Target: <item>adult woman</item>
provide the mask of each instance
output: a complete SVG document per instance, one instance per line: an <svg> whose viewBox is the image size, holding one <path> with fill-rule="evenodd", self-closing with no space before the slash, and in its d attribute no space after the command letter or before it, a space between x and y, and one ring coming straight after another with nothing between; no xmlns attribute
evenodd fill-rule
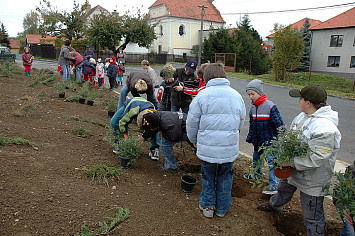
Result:
<svg viewBox="0 0 355 236"><path fill-rule="evenodd" d="M121 61L121 64L124 66L125 65L126 55L123 51L122 47L120 47L116 57L117 61Z"/></svg>

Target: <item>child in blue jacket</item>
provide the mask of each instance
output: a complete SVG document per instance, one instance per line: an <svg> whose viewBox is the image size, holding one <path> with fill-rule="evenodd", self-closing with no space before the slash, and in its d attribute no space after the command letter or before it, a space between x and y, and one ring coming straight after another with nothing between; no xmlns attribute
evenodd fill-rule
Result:
<svg viewBox="0 0 355 236"><path fill-rule="evenodd" d="M249 179L262 178L261 163L259 161L263 151L258 149L264 144L267 145L267 143L277 136L280 127L284 126L283 120L275 104L269 100L267 98L263 91L263 81L254 78L247 86L246 91L252 102L252 106L249 113L250 121L249 132L246 141L253 144L254 148L253 159L253 168L259 166L256 175L248 174L244 175L244 178ZM274 157L269 155L267 157L269 169L269 185L261 193L273 195L277 193L277 187L279 183L279 179L275 175L273 161Z"/></svg>

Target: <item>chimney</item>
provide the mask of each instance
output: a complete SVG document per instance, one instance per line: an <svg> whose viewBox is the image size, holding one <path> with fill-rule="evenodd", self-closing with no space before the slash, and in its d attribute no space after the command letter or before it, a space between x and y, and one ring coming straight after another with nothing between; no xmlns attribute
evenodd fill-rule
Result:
<svg viewBox="0 0 355 236"><path fill-rule="evenodd" d="M91 5L89 4L87 4L85 11L86 13L91 10Z"/></svg>
<svg viewBox="0 0 355 236"><path fill-rule="evenodd" d="M206 0L212 4L212 2L215 0Z"/></svg>

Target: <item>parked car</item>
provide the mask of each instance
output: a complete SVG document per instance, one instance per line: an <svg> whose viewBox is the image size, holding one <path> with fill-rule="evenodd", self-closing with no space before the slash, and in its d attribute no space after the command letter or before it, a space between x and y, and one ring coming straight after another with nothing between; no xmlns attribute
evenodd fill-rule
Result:
<svg viewBox="0 0 355 236"><path fill-rule="evenodd" d="M0 46L0 60L8 60L14 62L15 62L16 56L15 54L11 52L9 48Z"/></svg>

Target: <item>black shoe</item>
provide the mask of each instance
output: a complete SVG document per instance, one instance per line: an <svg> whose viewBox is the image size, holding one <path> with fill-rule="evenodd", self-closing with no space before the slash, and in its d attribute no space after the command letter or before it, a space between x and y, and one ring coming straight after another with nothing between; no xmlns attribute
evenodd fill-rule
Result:
<svg viewBox="0 0 355 236"><path fill-rule="evenodd" d="M257 207L257 209L262 210L260 211L264 211L271 212L275 210L271 207L271 206L269 202L265 202L263 203L259 203Z"/></svg>
<svg viewBox="0 0 355 236"><path fill-rule="evenodd" d="M166 167L160 164L158 164L157 167L158 169L165 172L176 173L177 173L177 169L170 169L164 168Z"/></svg>

